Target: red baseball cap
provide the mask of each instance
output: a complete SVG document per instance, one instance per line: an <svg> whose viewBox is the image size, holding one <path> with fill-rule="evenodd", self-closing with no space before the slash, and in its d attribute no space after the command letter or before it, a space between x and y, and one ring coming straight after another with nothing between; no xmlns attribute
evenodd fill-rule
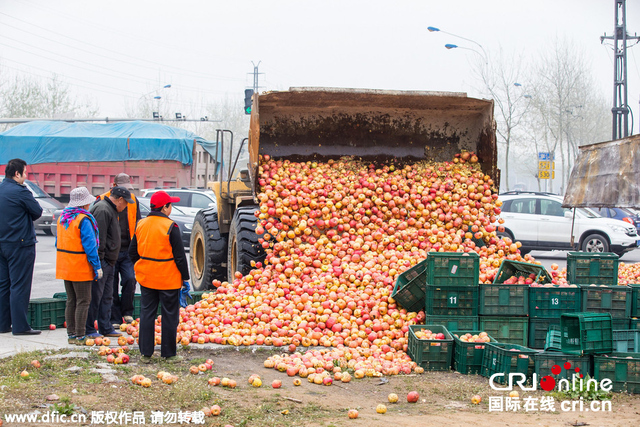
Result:
<svg viewBox="0 0 640 427"><path fill-rule="evenodd" d="M173 203L181 201L179 197L171 197L167 192L163 191L156 191L152 196L150 200L150 204L151 208L158 208L162 207L168 203Z"/></svg>

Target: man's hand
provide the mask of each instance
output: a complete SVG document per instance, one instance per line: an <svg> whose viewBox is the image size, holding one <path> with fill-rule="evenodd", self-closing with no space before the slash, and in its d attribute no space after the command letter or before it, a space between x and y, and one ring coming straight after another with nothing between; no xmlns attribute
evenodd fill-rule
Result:
<svg viewBox="0 0 640 427"><path fill-rule="evenodd" d="M103 271L100 267L95 273L95 276L96 280L100 280L103 276Z"/></svg>

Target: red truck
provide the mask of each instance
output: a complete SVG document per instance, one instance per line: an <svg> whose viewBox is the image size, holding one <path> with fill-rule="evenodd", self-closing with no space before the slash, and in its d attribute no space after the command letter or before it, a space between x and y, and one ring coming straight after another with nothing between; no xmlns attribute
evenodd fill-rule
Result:
<svg viewBox="0 0 640 427"><path fill-rule="evenodd" d="M116 174L124 172L131 176L133 185L139 194L142 189L160 187L205 187L207 182L215 179L221 146L216 143L207 141L186 130L156 123L134 121L104 124L45 121L33 121L12 128L0 134L0 162L4 163L13 158L21 158L28 162L28 178L36 183L48 193L62 201L68 201L70 191L78 186L86 186L92 194L97 195L109 189Z"/></svg>

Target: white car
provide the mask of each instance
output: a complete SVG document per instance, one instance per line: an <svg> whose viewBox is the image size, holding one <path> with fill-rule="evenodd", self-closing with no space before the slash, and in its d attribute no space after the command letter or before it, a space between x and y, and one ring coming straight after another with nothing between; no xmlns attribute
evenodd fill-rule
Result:
<svg viewBox="0 0 640 427"><path fill-rule="evenodd" d="M548 193L524 192L508 192L500 195L504 231L497 232L501 236L507 236L522 243L521 253L525 254L533 250L547 251L552 250L580 250L586 252L613 252L620 256L638 246L638 235L635 227L622 221L601 217L589 209L577 208L573 225L574 242L572 247L571 240L573 216L573 209L562 207L563 197Z"/></svg>
<svg viewBox="0 0 640 427"><path fill-rule="evenodd" d="M167 192L171 197L179 197L180 201L174 204L180 208L180 210L189 215L196 215L198 211L216 206L216 198L215 194L212 190L206 189L169 188L163 189L157 189L143 189L143 197L151 198L154 193L160 190Z"/></svg>

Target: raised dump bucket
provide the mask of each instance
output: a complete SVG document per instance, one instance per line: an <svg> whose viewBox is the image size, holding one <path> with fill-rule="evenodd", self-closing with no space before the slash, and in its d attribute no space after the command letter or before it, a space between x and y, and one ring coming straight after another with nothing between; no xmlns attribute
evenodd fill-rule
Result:
<svg viewBox="0 0 640 427"><path fill-rule="evenodd" d="M466 150L476 153L484 171L498 182L497 154L493 113L494 101L469 98L463 93L369 90L326 88L292 88L288 91L276 92L254 95L249 140L250 160L254 175L258 165L258 153L294 160L324 159L351 156L378 162L394 159L399 162L420 160L451 161L456 153Z"/></svg>

